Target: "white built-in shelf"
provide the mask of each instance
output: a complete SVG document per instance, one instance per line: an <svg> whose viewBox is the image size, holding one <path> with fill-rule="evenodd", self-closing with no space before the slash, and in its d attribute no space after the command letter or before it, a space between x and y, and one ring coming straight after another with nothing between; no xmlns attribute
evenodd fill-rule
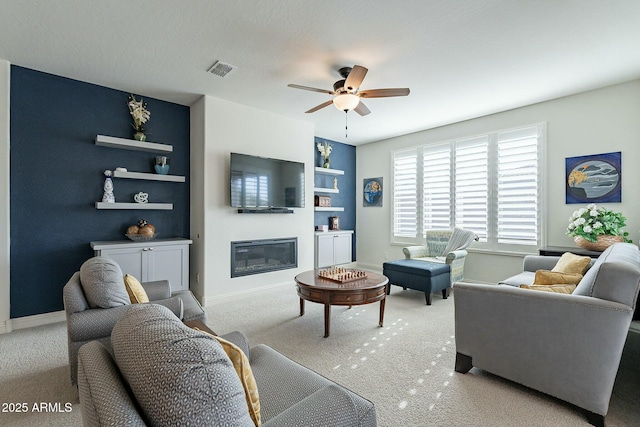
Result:
<svg viewBox="0 0 640 427"><path fill-rule="evenodd" d="M123 203L117 202L115 203L97 202L95 204L96 209L108 209L129 210L133 209L148 210L173 210L173 204L169 203Z"/></svg>
<svg viewBox="0 0 640 427"><path fill-rule="evenodd" d="M339 189L329 188L325 188L315 187L314 190L314 192L328 193L339 193Z"/></svg>
<svg viewBox="0 0 640 427"><path fill-rule="evenodd" d="M342 170L332 169L320 167L315 167L315 173L333 175L344 175L344 171Z"/></svg>
<svg viewBox="0 0 640 427"><path fill-rule="evenodd" d="M171 182L185 182L185 177L176 175L166 175L150 173L132 172L127 171L127 172L115 170L113 173L113 178L125 178L132 179L151 180Z"/></svg>
<svg viewBox="0 0 640 427"><path fill-rule="evenodd" d="M172 145L149 142L145 142L134 140L115 137L101 135L97 135L95 141L95 145L131 150L152 152L161 153L171 153L173 149Z"/></svg>
<svg viewBox="0 0 640 427"><path fill-rule="evenodd" d="M316 206L315 209L315 211L329 211L327 212L336 211L344 211L344 207L322 207Z"/></svg>

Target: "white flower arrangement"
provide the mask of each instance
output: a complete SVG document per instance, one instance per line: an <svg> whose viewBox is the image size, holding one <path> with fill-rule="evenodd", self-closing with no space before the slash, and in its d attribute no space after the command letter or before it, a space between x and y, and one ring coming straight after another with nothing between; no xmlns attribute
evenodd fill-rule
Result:
<svg viewBox="0 0 640 427"><path fill-rule="evenodd" d="M626 219L622 214L613 212L603 207L599 208L594 204L590 204L585 208L581 208L573 212L570 218L566 234L573 236L578 236L591 242L597 242L597 235L605 235L622 236L625 242L631 242L627 238L628 232L623 231Z"/></svg>
<svg viewBox="0 0 640 427"><path fill-rule="evenodd" d="M129 110L134 122L133 126L137 132L144 132L144 126L150 119L150 113L147 109L147 104L141 97L141 101L137 101L134 96L130 93L128 104Z"/></svg>
<svg viewBox="0 0 640 427"><path fill-rule="evenodd" d="M320 153L325 161L329 158L329 156L331 153L332 149L332 145L328 142L322 143L318 142L320 143L317 143L317 148Z"/></svg>

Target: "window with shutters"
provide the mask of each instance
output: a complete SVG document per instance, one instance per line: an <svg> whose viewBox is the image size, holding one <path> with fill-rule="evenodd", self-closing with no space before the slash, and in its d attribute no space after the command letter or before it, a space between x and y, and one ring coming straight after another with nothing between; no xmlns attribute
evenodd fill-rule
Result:
<svg viewBox="0 0 640 427"><path fill-rule="evenodd" d="M393 167L393 243L424 243L424 234L426 229L448 229L456 227L472 230L480 237L480 242L473 247L497 250L532 252L541 244L542 192L542 162L545 139L545 124L539 124L525 127L399 151L392 153Z"/></svg>
<svg viewBox="0 0 640 427"><path fill-rule="evenodd" d="M413 239L417 236L418 230L418 170L417 166L418 152L417 148L404 151L393 153L393 169L394 173L393 178L393 235L400 239Z"/></svg>

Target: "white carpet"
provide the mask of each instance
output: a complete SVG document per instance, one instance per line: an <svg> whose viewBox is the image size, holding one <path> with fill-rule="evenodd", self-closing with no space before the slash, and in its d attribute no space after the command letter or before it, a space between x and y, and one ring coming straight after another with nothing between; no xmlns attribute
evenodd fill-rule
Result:
<svg viewBox="0 0 640 427"><path fill-rule="evenodd" d="M377 327L379 303L351 308L332 306L331 335L324 339L323 305L306 302L306 315L299 317L299 301L293 285L226 299L207 309L212 329L219 333L240 330L248 336L251 344L265 343L300 363L375 402L380 426L429 426L436 425L459 426L572 426L589 425L581 410L571 405L476 369L464 375L454 372L455 352L453 298L444 299L434 293L432 306L425 305L424 294L395 287L387 298L384 328ZM633 425L640 417L640 408L627 413L628 405L614 397L607 420L607 426ZM636 390L629 389L629 400L639 403L640 397Z"/></svg>
<svg viewBox="0 0 640 427"><path fill-rule="evenodd" d="M455 349L452 297L446 300L434 294L432 306L424 305L424 295L415 291L403 291L395 286L387 300L384 328L377 327L379 303L351 308L332 307L331 336L323 339L323 306L307 302L305 316L299 317L299 300L292 285L226 298L207 308L211 327L219 333L240 330L248 336L252 344L265 343L293 359L373 401L376 405L379 426L587 426L582 411L561 401L475 369L464 375L453 372ZM16 331L0 336L0 426L67 426L82 425L76 388L70 385L66 345L66 328L64 323ZM608 427L637 425L640 418L640 367L640 333L631 332L622 362L607 418ZM2 412L12 403L27 403L26 413ZM35 411L33 405L39 407L45 402L48 412ZM71 412L65 412L65 403L71 403Z"/></svg>

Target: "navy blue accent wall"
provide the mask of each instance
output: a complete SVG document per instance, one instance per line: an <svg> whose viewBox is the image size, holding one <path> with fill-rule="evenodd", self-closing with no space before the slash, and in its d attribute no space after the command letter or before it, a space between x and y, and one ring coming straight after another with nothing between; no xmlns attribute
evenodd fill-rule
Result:
<svg viewBox="0 0 640 427"><path fill-rule="evenodd" d="M340 228L346 230L354 230L354 235L352 241L352 261L356 260L355 232L356 222L355 194L356 188L355 178L356 168L356 147L326 139L314 137L315 166L320 167L323 165L323 159L317 148L317 144L327 142L332 145L332 151L329 158L330 162L330 168L341 170L345 172L342 176L337 176L339 192L338 194L328 194L331 198L331 205L344 207L344 212L315 212L314 219L314 225L329 225L329 216L338 216L340 219ZM334 176L315 174L315 187L329 188L333 188Z"/></svg>
<svg viewBox="0 0 640 427"><path fill-rule="evenodd" d="M151 116L148 126L148 141L173 145L170 161L170 174L186 176L186 183L175 183L113 178L116 202L133 202L133 194L142 191L149 193L149 202L174 203L173 211L145 210L97 210L93 204L103 198L104 170L125 167L130 171L152 173L154 154L143 152L96 146L95 139L97 134L131 139L133 130L127 105L128 93L15 66L11 66L10 113L11 117L10 180L10 260L11 318L63 310L62 289L70 277L93 253L89 243L98 240L124 240L126 228L143 218L155 225L160 238L189 237L189 168L190 112L188 107L145 97Z"/></svg>

